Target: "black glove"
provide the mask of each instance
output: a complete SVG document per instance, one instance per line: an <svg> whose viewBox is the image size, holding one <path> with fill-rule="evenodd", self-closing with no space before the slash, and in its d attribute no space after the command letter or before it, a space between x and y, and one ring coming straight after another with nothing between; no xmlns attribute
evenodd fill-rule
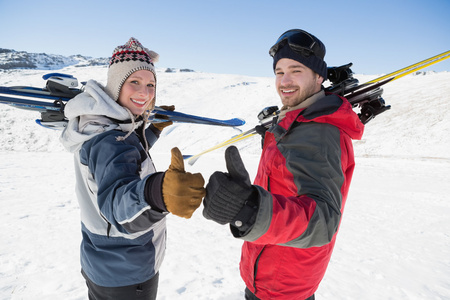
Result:
<svg viewBox="0 0 450 300"><path fill-rule="evenodd" d="M204 217L223 225L232 222L244 206L246 202L257 197L256 189L251 184L249 175L235 146L231 146L225 150L225 156L228 173L218 171L212 174L206 187L206 195L203 202L204 207L203 214Z"/></svg>
<svg viewBox="0 0 450 300"><path fill-rule="evenodd" d="M257 125L256 127L255 125L255 131L259 134L260 134L263 139L265 136L265 132L266 134L267 128L265 126L261 125Z"/></svg>
<svg viewBox="0 0 450 300"><path fill-rule="evenodd" d="M257 125L256 127L255 125L255 130L261 137L261 148L263 148L264 144L265 134L268 129L268 128L264 127L266 126L261 125Z"/></svg>

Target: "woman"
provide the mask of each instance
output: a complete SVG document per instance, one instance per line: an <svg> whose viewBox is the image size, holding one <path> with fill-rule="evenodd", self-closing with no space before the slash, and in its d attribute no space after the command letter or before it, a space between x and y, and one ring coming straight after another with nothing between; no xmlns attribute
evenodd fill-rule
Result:
<svg viewBox="0 0 450 300"><path fill-rule="evenodd" d="M172 149L172 162L167 172L157 172L148 151L158 138L163 128L172 122L147 125L148 113L155 107L156 76L154 64L159 58L158 54L143 47L138 40L131 38L125 45L116 47L110 61L106 88L92 80L87 82L84 93L78 95L66 104L65 113L70 122L61 135L61 143L75 155L76 190L81 212L82 233L81 256L82 273L88 286L89 299L155 299L158 285L158 271L164 256L166 237L165 217L169 212L185 218L190 218L199 205L205 193L203 175L186 173L180 151L176 148Z"/></svg>

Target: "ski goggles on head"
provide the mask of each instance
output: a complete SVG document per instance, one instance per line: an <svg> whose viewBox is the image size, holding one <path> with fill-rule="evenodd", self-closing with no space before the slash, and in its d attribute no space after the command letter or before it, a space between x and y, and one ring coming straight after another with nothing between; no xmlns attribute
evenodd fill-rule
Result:
<svg viewBox="0 0 450 300"><path fill-rule="evenodd" d="M302 55L306 57L313 55L323 59L325 55L324 49L320 45L315 38L308 33L302 30L296 29L291 30L287 31L280 36L274 45L270 48L269 53L273 58L280 48L287 44L288 44L291 49L297 53Z"/></svg>

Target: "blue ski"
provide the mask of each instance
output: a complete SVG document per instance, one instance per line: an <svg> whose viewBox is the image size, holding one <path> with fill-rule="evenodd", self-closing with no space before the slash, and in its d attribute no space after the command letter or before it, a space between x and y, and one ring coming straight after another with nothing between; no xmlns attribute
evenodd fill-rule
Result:
<svg viewBox="0 0 450 300"><path fill-rule="evenodd" d="M62 105L57 102L42 101L29 99L12 97L0 95L0 103L9 105L18 108L35 111L41 112L50 111L59 111L62 109Z"/></svg>
<svg viewBox="0 0 450 300"><path fill-rule="evenodd" d="M171 120L175 122L192 123L209 125L226 126L230 126L234 127L237 126L241 126L245 124L245 120L238 118L234 118L226 120L209 118L210 117L205 117L188 114L183 113L175 111L171 111L165 110L159 107L155 107L152 113L159 114L167 116Z"/></svg>
<svg viewBox="0 0 450 300"><path fill-rule="evenodd" d="M38 124L47 128L58 129L63 129L67 121L64 116L64 106L71 99L70 97L56 96L45 90L32 87L21 87L0 87L0 103L7 104L17 108L28 110L36 111L41 113L41 119L35 120ZM150 122L161 122L170 121L182 123L202 124L206 125L227 126L235 127L245 125L244 119L234 118L226 120L216 119L173 111L168 111L156 106L150 119ZM161 119L156 115L163 115L169 119Z"/></svg>

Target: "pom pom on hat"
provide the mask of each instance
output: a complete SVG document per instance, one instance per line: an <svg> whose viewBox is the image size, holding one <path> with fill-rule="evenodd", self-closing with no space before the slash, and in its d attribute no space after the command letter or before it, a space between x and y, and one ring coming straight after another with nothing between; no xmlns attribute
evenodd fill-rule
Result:
<svg viewBox="0 0 450 300"><path fill-rule="evenodd" d="M156 74L154 65L159 59L159 54L144 47L142 45L137 39L131 37L125 45L117 46L113 52L112 56L109 63L109 68L107 78L107 84L105 89L108 94L113 100L117 101L119 97L120 91L123 84L130 75L135 72L141 70L149 70L154 74L156 80Z"/></svg>

